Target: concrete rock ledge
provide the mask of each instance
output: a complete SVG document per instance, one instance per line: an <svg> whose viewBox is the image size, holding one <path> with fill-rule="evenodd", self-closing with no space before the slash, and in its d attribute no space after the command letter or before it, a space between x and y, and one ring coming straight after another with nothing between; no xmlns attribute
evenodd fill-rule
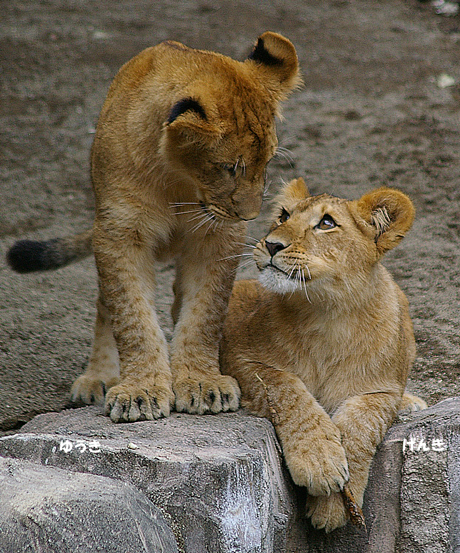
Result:
<svg viewBox="0 0 460 553"><path fill-rule="evenodd" d="M22 433L2 439L0 443L0 456L28 461L28 470L32 465L57 468L61 472L53 474L55 490L68 485L59 475L72 472L82 478L87 474L90 479L98 476L102 491L106 480L110 490L121 481L138 490L154 506L162 512L175 536L176 549L186 552L230 552L283 551L294 511L292 487L281 464L278 446L273 429L267 420L236 414L203 417L178 415L160 421L115 425L96 408L90 408L40 415L23 427ZM120 541L118 552L134 553L123 539L132 531L121 517L116 527ZM116 517L123 505L119 495L113 495L114 512L109 515L109 521ZM32 487L31 476L26 480L18 479L18 489ZM146 544L140 551L176 551L168 548L149 549ZM81 488L81 502L87 502L86 490ZM75 549L46 549L46 551L70 552ZM79 516L68 509L69 520ZM62 525L62 517L56 516L56 525ZM42 480L42 474L37 471L37 480ZM106 534L112 532L107 522ZM0 552L3 550L0 535Z"/></svg>
<svg viewBox="0 0 460 553"><path fill-rule="evenodd" d="M93 550L108 553L147 551L177 553L176 540L160 510L133 486L108 478L43 466L21 460L0 458L0 479L1 485L0 498L0 549L4 553L46 551L86 553Z"/></svg>
<svg viewBox="0 0 460 553"><path fill-rule="evenodd" d="M423 412L401 419L388 432L374 460L364 506L368 532L348 526L329 535L314 530L302 516L303 491L294 488L282 463L278 444L270 422L242 413L203 417L176 414L167 419L115 425L95 407L40 415L21 429L21 434L0 438L0 552L19 553L32 551L64 553L93 551L127 553L142 551L150 553L342 553L359 551L377 553L425 553L460 552L460 398L446 400Z"/></svg>

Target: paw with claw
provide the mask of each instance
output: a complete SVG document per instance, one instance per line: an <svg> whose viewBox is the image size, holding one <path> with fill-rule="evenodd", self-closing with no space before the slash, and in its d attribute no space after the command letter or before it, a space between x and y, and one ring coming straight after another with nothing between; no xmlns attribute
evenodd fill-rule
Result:
<svg viewBox="0 0 460 553"><path fill-rule="evenodd" d="M177 412L185 412L193 414L217 413L231 411L236 411L239 407L241 393L237 382L233 377L217 374L210 375L184 378L176 381L173 386L175 394L176 408Z"/></svg>
<svg viewBox="0 0 460 553"><path fill-rule="evenodd" d="M105 409L106 415L109 415L113 422L133 422L145 420L152 420L169 416L171 410L174 404L174 396L171 390L167 388L158 386L145 387L131 386L125 382L115 386L109 390L106 396Z"/></svg>

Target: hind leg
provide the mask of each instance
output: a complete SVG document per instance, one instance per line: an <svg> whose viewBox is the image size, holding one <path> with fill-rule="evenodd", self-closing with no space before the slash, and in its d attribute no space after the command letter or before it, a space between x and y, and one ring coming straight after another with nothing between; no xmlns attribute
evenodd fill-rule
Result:
<svg viewBox="0 0 460 553"><path fill-rule="evenodd" d="M180 269L180 264L176 264L176 276L175 280L173 284L174 300L171 309L171 314L173 321L174 326L176 325L179 319L180 312L182 308L183 294L182 281L182 277Z"/></svg>
<svg viewBox="0 0 460 553"><path fill-rule="evenodd" d="M403 395L399 409L399 412L403 411L408 412L413 412L422 410L427 408L426 402L422 399L406 391Z"/></svg>
<svg viewBox="0 0 460 553"><path fill-rule="evenodd" d="M100 296L97 303L97 314L95 326L95 333L92 352L86 371L79 377L74 382L71 389L71 398L72 402L89 404L104 405L106 391L111 387L118 383L120 375L118 352L110 323L109 314Z"/></svg>

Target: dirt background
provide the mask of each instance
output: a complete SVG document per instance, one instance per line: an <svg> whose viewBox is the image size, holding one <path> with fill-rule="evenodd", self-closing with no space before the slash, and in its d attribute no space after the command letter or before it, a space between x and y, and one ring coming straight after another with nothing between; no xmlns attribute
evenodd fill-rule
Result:
<svg viewBox="0 0 460 553"><path fill-rule="evenodd" d="M72 380L84 369L90 351L96 289L94 261L90 259L53 273L16 275L6 267L3 254L19 238L43 239L71 234L92 224L93 200L88 174L88 156L98 114L110 82L120 66L142 49L165 39L175 39L193 47L212 49L243 60L258 34L268 29L281 32L296 44L306 86L286 103L279 129L280 144L291 152L268 167L272 193L283 180L303 175L313 193L327 192L355 199L376 185L396 186L411 196L418 210L415 226L401 246L387 257L386 264L409 297L419 351L409 386L431 404L459 393L460 351L460 83L460 17L444 18L436 15L431 5L413 0L287 0L283 1L139 0L110 1L92 0L2 0L0 36L0 140L1 146L0 259L0 430L11 431L38 413L65 408ZM170 336L171 266L163 266L161 270L158 300L162 321ZM266 211L250 229L251 236L261 237L266 227ZM445 88L440 77L445 74L455 81ZM244 271L245 276L256 274L252 267Z"/></svg>

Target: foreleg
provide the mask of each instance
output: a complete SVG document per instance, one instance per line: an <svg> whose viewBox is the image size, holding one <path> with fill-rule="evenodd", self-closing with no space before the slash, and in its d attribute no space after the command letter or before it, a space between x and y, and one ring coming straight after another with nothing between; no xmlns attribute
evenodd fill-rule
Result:
<svg viewBox="0 0 460 553"><path fill-rule="evenodd" d="M364 492L368 481L369 471L376 449L396 416L402 397L397 393L387 393L379 392L360 395L349 398L341 405L332 417L332 421L340 431L342 438L342 444L345 450L350 473L349 488L359 506L362 507ZM312 524L317 528L324 528L327 533L346 524L347 520L347 515L341 494L335 493L328 497L309 497L307 501L307 515L311 517Z"/></svg>
<svg viewBox="0 0 460 553"><path fill-rule="evenodd" d="M107 393L105 404L106 412L114 422L133 421L168 416L174 400L171 384L171 378L166 341L158 323L153 303L155 277L151 250L143 241L131 242L129 234L125 233L122 240L115 241L100 229L95 236L94 248L104 302L109 312L114 337L118 351L120 366L120 383L112 387Z"/></svg>
<svg viewBox="0 0 460 553"><path fill-rule="evenodd" d="M178 280L176 284L176 297L173 312L176 323L171 348L171 365L177 411L201 414L208 412L235 411L239 408L240 390L235 378L221 374L219 366L219 347L224 319L227 313L229 299L236 272L241 247L237 244L243 240L243 229L220 234L216 231L216 236L210 235L185 245L178 264Z"/></svg>
<svg viewBox="0 0 460 553"><path fill-rule="evenodd" d="M322 496L341 491L348 478L348 466L345 452L342 446L340 431L323 408L319 404L298 377L289 372L270 367L258 362L242 361L239 370L231 373L238 378L243 394L243 405L249 408L255 414L269 418L273 423L282 447L284 457L293 480L296 484L307 488L309 494Z"/></svg>

